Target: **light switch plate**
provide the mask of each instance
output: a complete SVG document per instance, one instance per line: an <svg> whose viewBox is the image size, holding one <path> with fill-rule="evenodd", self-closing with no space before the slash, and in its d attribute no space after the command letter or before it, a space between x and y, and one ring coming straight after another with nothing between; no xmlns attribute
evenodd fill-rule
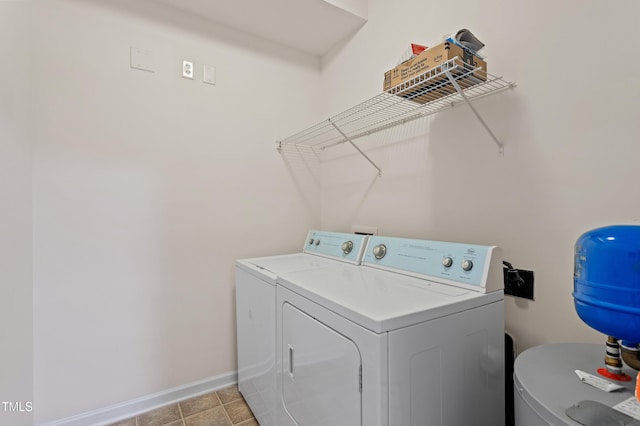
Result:
<svg viewBox="0 0 640 426"><path fill-rule="evenodd" d="M137 69L150 72L155 72L155 62L154 53L152 50L135 47L130 47L130 68Z"/></svg>
<svg viewBox="0 0 640 426"><path fill-rule="evenodd" d="M214 66L207 65L203 65L203 82L209 84L215 85L216 83L216 70Z"/></svg>

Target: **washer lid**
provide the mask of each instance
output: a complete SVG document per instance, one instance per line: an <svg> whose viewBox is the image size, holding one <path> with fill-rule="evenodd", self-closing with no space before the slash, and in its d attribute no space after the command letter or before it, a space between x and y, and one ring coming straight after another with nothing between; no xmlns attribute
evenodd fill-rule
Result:
<svg viewBox="0 0 640 426"><path fill-rule="evenodd" d="M332 262L336 262L357 265L361 263L364 252L369 236L353 234L311 230L306 237L302 252L289 254L240 259L236 260L236 266L252 273L266 271L274 275L282 273L320 267Z"/></svg>
<svg viewBox="0 0 640 426"><path fill-rule="evenodd" d="M333 264L336 262L325 258L303 253L264 257L236 260L236 264L244 269L251 268L257 268L260 270L265 270L273 274L278 275L289 272L318 268Z"/></svg>
<svg viewBox="0 0 640 426"><path fill-rule="evenodd" d="M277 283L376 333L384 332L408 326L490 303L503 300L503 292L485 294L379 269L333 265L331 267L283 274L278 277Z"/></svg>

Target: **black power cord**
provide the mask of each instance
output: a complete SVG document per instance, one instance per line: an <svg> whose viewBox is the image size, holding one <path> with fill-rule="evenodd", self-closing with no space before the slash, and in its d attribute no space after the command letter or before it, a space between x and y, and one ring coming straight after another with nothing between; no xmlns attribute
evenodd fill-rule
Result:
<svg viewBox="0 0 640 426"><path fill-rule="evenodd" d="M513 267L513 266L510 262L503 260L503 265L506 266L506 271L507 283L515 285L517 287L522 287L525 283L524 279L520 275L517 269Z"/></svg>

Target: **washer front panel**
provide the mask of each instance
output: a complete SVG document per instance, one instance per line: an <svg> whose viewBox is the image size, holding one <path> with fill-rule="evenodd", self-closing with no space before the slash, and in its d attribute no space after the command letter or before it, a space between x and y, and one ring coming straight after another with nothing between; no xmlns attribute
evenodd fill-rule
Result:
<svg viewBox="0 0 640 426"><path fill-rule="evenodd" d="M236 309L238 364L238 381L239 389L262 426L276 426L276 380L275 357L276 349L275 345L276 337L276 290L275 286L244 269L236 268Z"/></svg>

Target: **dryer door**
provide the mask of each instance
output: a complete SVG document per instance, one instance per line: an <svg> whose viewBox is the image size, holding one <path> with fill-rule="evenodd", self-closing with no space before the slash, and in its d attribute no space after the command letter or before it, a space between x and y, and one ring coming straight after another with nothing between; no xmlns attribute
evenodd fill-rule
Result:
<svg viewBox="0 0 640 426"><path fill-rule="evenodd" d="M358 348L352 341L288 303L284 303L282 314L282 348L283 402L287 413L296 424L301 426L330 425L334 426L345 425L361 425L361 389L360 385L361 359Z"/></svg>

